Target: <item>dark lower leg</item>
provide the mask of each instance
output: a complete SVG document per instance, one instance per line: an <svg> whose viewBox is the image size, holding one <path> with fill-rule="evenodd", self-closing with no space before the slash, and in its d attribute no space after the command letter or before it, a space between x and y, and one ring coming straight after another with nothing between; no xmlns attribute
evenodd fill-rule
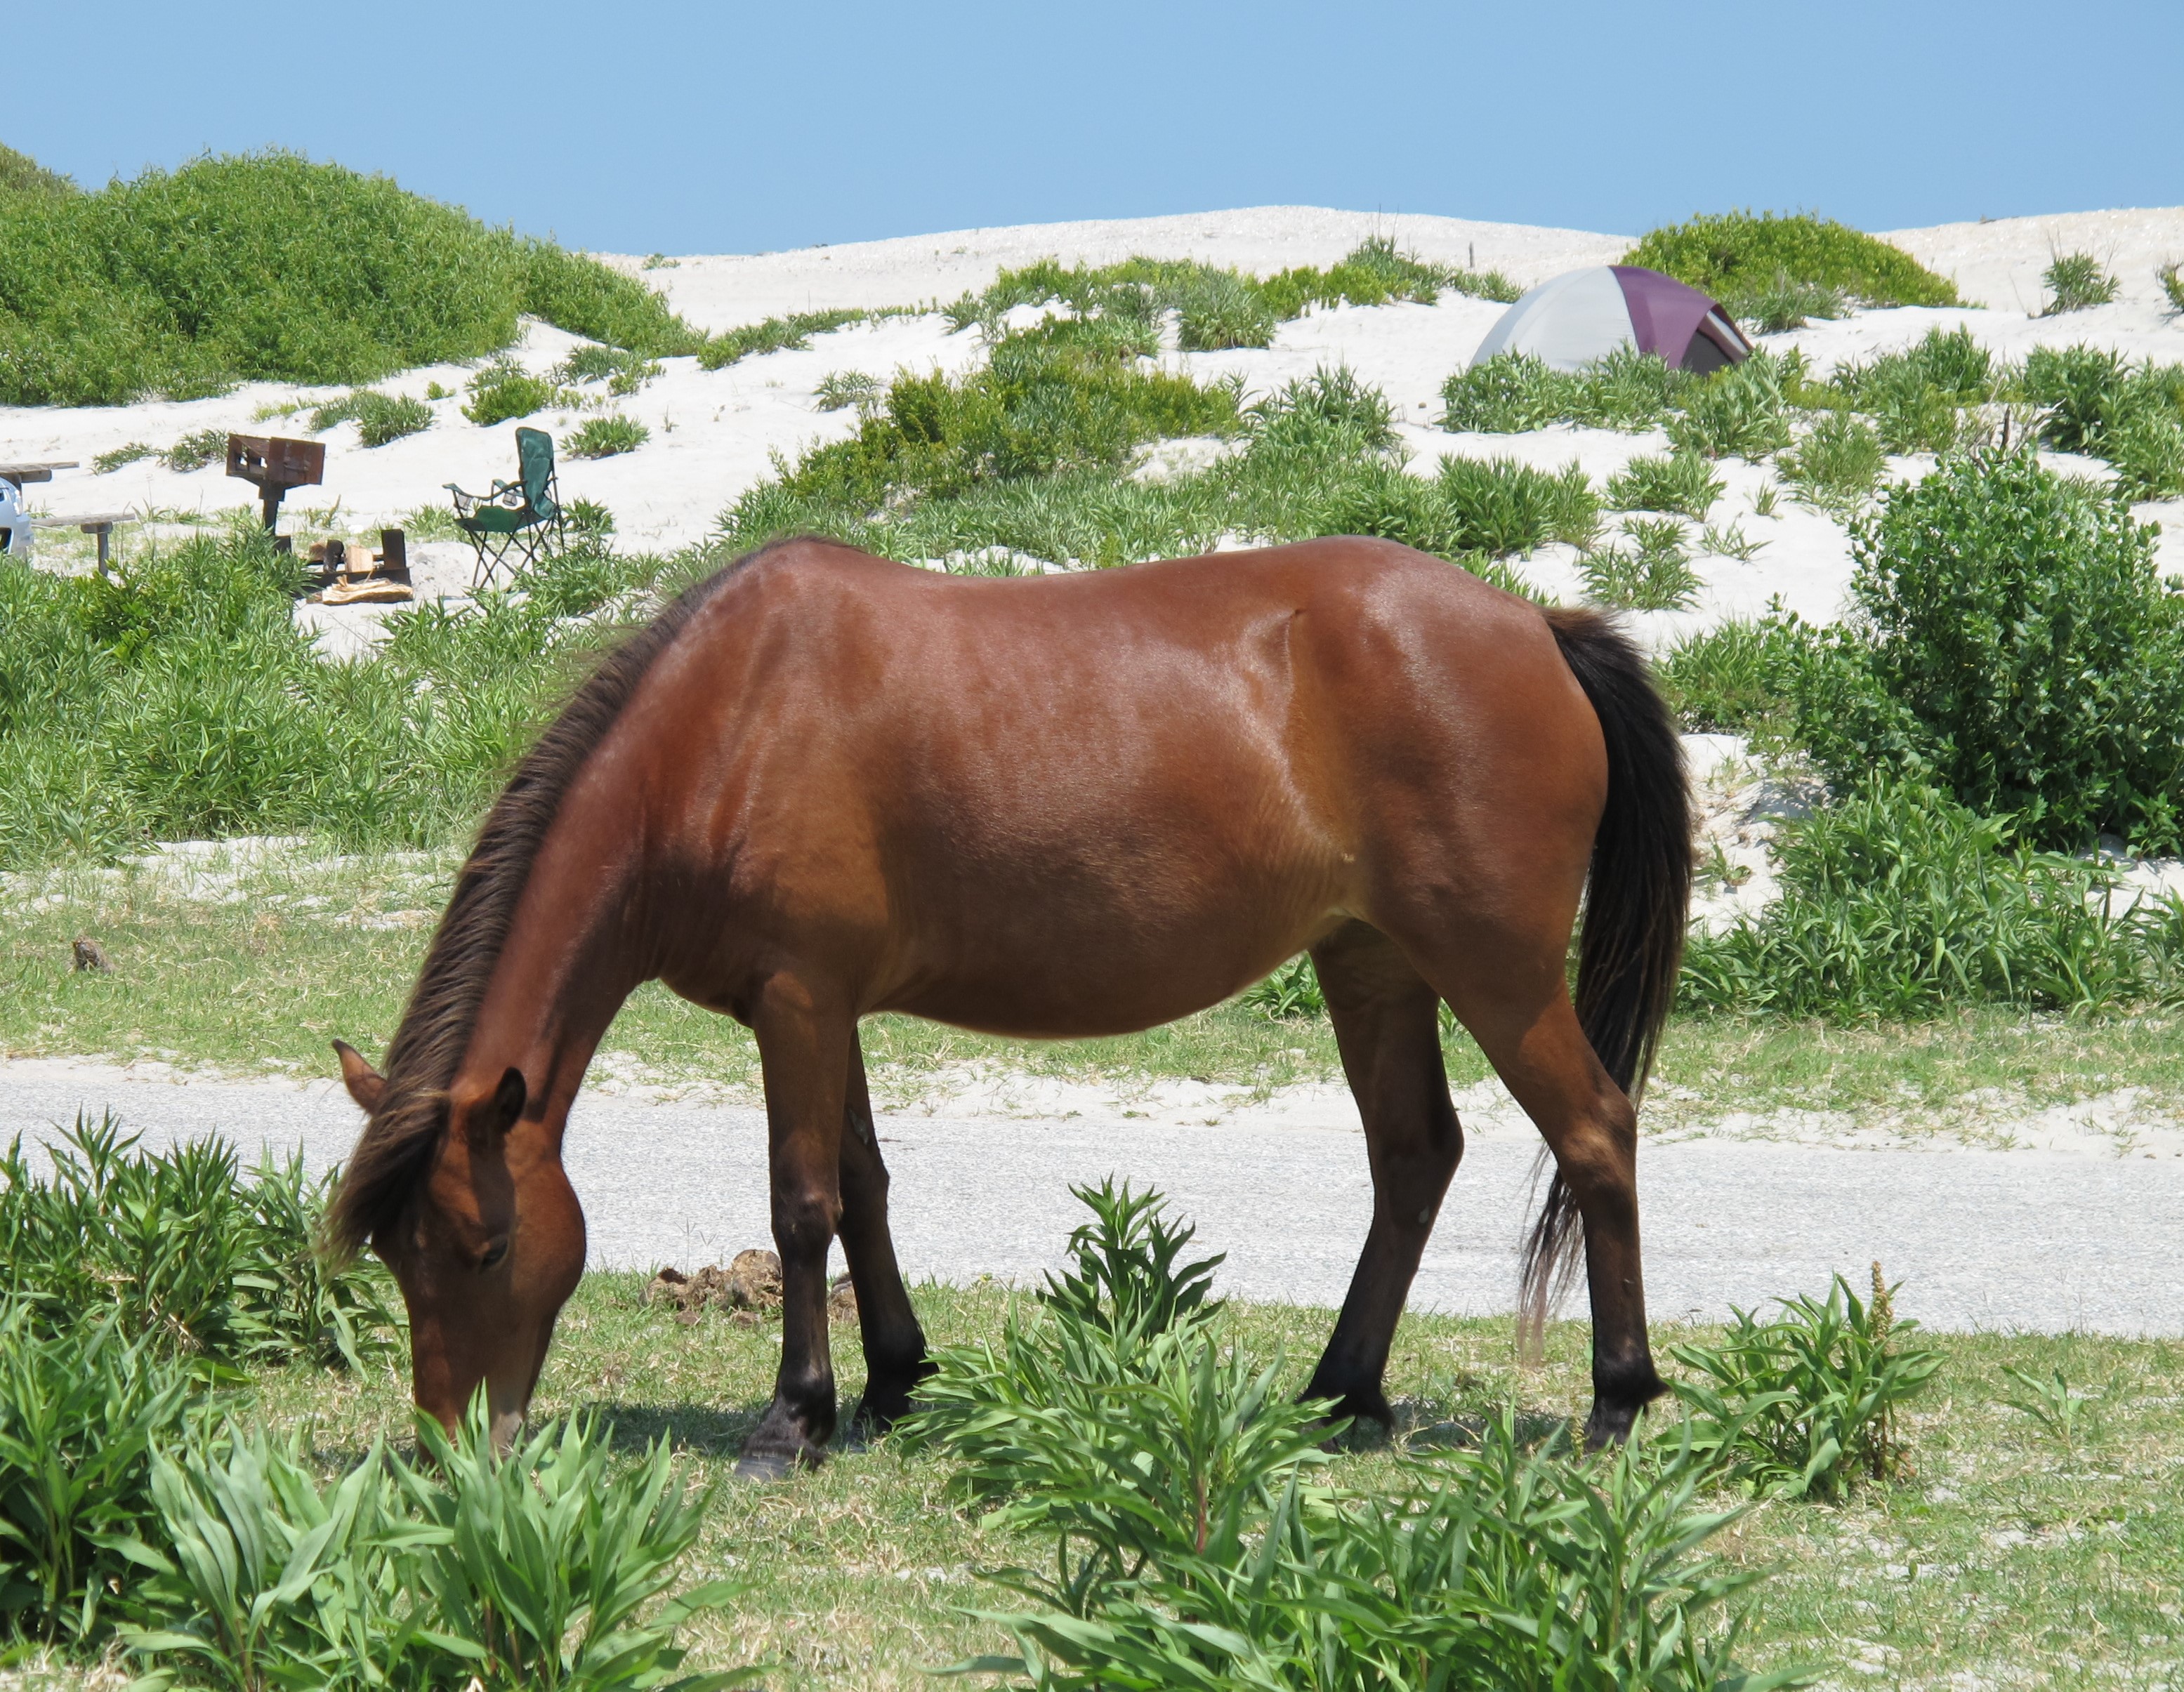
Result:
<svg viewBox="0 0 2184 1692"><path fill-rule="evenodd" d="M931 1371L925 1341L898 1266L887 1216L889 1177L878 1146L860 1050L853 1043L841 1154L842 1239L856 1298L868 1379L856 1421L877 1432L884 1431L908 1411L911 1392Z"/></svg>
<svg viewBox="0 0 2184 1692"><path fill-rule="evenodd" d="M1586 1423L1586 1441L1591 1448L1627 1439L1643 1405L1663 1391L1651 1356L1643 1290L1635 1174L1636 1116L1630 1102L1601 1067L1566 999L1558 994L1521 1030L1497 1025L1490 1012L1467 1022L1512 1093L1540 1131L1581 1216L1592 1324L1595 1402Z"/></svg>
<svg viewBox="0 0 2184 1692"><path fill-rule="evenodd" d="M827 1255L843 1210L840 1187L841 1144L853 1021L824 1008L801 983L779 980L769 984L753 1023L762 1059L768 1116L773 1231L783 1267L783 1352L773 1402L745 1446L737 1472L747 1478L777 1478L797 1464L819 1463L835 1428L837 1409L826 1311Z"/></svg>
<svg viewBox="0 0 2184 1692"><path fill-rule="evenodd" d="M1391 941L1362 924L1351 924L1313 952L1346 1072L1363 1119L1374 1189L1374 1217L1338 1322L1304 1396L1334 1400L1337 1414L1390 1422L1383 1380L1393 1335L1446 1190L1462 1154L1462 1133L1448 1092L1439 1041L1437 997Z"/></svg>

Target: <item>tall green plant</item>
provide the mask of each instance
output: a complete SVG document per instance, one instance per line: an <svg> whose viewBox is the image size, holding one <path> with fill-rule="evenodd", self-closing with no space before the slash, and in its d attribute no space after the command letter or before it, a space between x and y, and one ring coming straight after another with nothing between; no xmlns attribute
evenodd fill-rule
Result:
<svg viewBox="0 0 2184 1692"><path fill-rule="evenodd" d="M2077 849L2103 830L2129 835L2149 849L2176 848L2184 783L2184 594L2162 579L2153 559L2154 531L2134 520L2125 503L2056 476L2025 451L1979 452L1947 461L1918 484L1889 489L1877 514L1853 525L1852 618L1811 638L1793 680L1797 734L1832 779L1847 788L1876 767L1924 772L1978 812L2015 814L2034 843Z"/></svg>
<svg viewBox="0 0 2184 1692"><path fill-rule="evenodd" d="M1785 1498L1837 1499L1860 1477L1885 1481L1895 1473L1903 1458L1892 1431L1895 1411L1924 1389L1941 1364L1939 1350L1903 1341L1918 1325L1893 1316L1893 1288L1883 1282L1875 1265L1874 1298L1864 1301L1838 1274L1824 1301L1806 1295L1780 1300L1780 1316L1767 1321L1740 1309L1720 1345L1680 1343L1669 1347L1671 1355L1697 1375L1670 1384L1690 1413L1691 1444L1732 1478L1758 1492Z"/></svg>
<svg viewBox="0 0 2184 1692"><path fill-rule="evenodd" d="M635 1469L615 1474L605 1429L585 1416L547 1424L504 1458L497 1453L482 1391L452 1438L431 1417L418 1419L419 1444L436 1472L402 1467L396 1475L416 1517L425 1527L410 1574L432 1607L433 1642L492 1692L701 1692L750 1684L758 1668L676 1676L684 1656L674 1635L692 1615L727 1603L738 1589L729 1581L706 1582L659 1603L673 1583L676 1564L697 1540L709 1496L682 1486L666 1444L655 1441Z"/></svg>
<svg viewBox="0 0 2184 1692"><path fill-rule="evenodd" d="M192 1394L203 1380L164 1356L150 1339L128 1337L117 1311L87 1316L58 1333L45 1330L19 1302L0 1309L0 1615L18 1635L73 1645L95 1644L117 1600L125 1598L159 1556L148 1542L154 1449L186 1434Z"/></svg>

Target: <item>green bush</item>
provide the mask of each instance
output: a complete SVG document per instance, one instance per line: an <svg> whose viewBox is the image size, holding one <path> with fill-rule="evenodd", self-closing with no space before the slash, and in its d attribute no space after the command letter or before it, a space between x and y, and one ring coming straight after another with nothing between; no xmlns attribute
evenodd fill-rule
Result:
<svg viewBox="0 0 2184 1692"><path fill-rule="evenodd" d="M1519 433L1533 431L1573 415L1580 405L1583 383L1576 376L1553 370L1530 354L1502 353L1451 376L1443 385L1441 427L1457 432Z"/></svg>
<svg viewBox="0 0 2184 1692"><path fill-rule="evenodd" d="M58 1336L95 1316L110 1316L126 1336L223 1362L305 1361L361 1370L367 1358L387 1353L397 1323L384 1272L362 1264L333 1272L316 1254L316 1222L332 1191L332 1177L312 1180L296 1155L281 1166L265 1160L252 1178L242 1177L231 1148L219 1141L195 1142L166 1153L144 1153L110 1115L95 1124L82 1117L50 1148L51 1173L43 1179L16 1141L0 1159L0 1263L6 1264L4 1297L31 1322Z"/></svg>
<svg viewBox="0 0 2184 1692"><path fill-rule="evenodd" d="M1740 1308L1720 1344L1676 1344L1669 1355L1698 1376L1669 1383L1690 1415L1692 1445L1730 1478L1758 1493L1780 1498L1838 1499L1859 1477L1886 1482L1901 1469L1903 1455L1893 1429L1897 1411L1925 1388L1942 1360L1937 1350L1900 1343L1918 1324L1893 1316L1893 1288L1883 1283L1876 1263L1873 1299L1863 1302L1838 1274L1824 1302L1805 1295L1779 1300L1782 1314L1766 1322Z"/></svg>
<svg viewBox="0 0 2184 1692"><path fill-rule="evenodd" d="M2184 314L2184 264L2171 263L2159 268L2156 274L2172 314Z"/></svg>
<svg viewBox="0 0 2184 1692"><path fill-rule="evenodd" d="M1785 707L1781 677L1790 660L1782 626L1775 621L1758 622L1732 619L1680 638L1659 660L1654 673L1663 698L1685 732L1751 733L1768 725Z"/></svg>
<svg viewBox="0 0 2184 1692"><path fill-rule="evenodd" d="M563 392L549 376L533 375L512 359L500 358L489 361L473 374L466 386L471 397L463 408L464 415L478 426L491 426L503 421L526 418L566 401Z"/></svg>
<svg viewBox="0 0 2184 1692"><path fill-rule="evenodd" d="M1612 509L1664 512L1702 520L1725 488L1706 459L1685 454L1639 455L1605 484L1606 502Z"/></svg>
<svg viewBox="0 0 2184 1692"><path fill-rule="evenodd" d="M2040 437L2059 450L2091 454L2108 459L2116 467L2122 491L2134 498L2160 498L2184 488L2184 365L2131 365L2117 353L2080 345L2068 348L2036 348L2027 358L2022 384L2025 397L2043 409Z"/></svg>
<svg viewBox="0 0 2184 1692"><path fill-rule="evenodd" d="M1839 223L1807 214L1736 213L1696 216L1685 223L1656 229L1642 238L1621 262L1658 270L1706 292L1738 312L1742 303L1786 281L1823 287L1870 305L1953 306L1962 303L1953 285L1926 270L1899 248Z"/></svg>
<svg viewBox="0 0 2184 1692"><path fill-rule="evenodd" d="M1737 1623L1708 1634L1712 1617L1758 1579L1697 1550L1733 1517L1695 1508L1710 1471L1689 1439L1663 1463L1632 1448L1590 1464L1525 1450L1507 1416L1489 1421L1477 1449L1402 1464L1395 1488L1359 1496L1326 1486L1317 1405L1291 1403L1274 1389L1279 1371L1223 1345L1203 1287L1216 1261L1184 1262L1191 1230L1166 1222L1157 1195L1077 1188L1095 1217L1071 1238L1076 1272L1050 1282L1033 1318L1011 1314L1001 1344L944 1350L904 1437L956 1456L960 1485L998 1506L997 1523L1050 1542L1050 1572L1005 1569L987 1577L1033 1607L985 1617L1012 1632L1021 1653L960 1666L1023 1677L1035 1688L1135 1687L1139 1689L1564 1687L1591 1692L1719 1692L1800 1684L1798 1673L1740 1678L1730 1661Z"/></svg>
<svg viewBox="0 0 2184 1692"><path fill-rule="evenodd" d="M724 1604L734 1589L713 1582L660 1602L699 1531L707 1500L677 1483L668 1448L655 1442L635 1467L615 1469L604 1430L586 1419L548 1423L504 1458L496 1453L481 1404L452 1439L429 1417L419 1421L420 1467L377 1449L343 1478L322 1487L308 1466L301 1433L286 1449L230 1426L220 1439L160 1456L152 1480L160 1552L140 1555L155 1572L138 1583L142 1622L123 1628L123 1639L148 1669L139 1686L209 1684L253 1692L267 1687L424 1689L471 1684L498 1692L709 1692L749 1683L756 1669L676 1677L683 1656L674 1635L692 1614Z"/></svg>
<svg viewBox="0 0 2184 1692"><path fill-rule="evenodd" d="M1574 462L1557 473L1545 472L1507 458L1489 461L1446 456L1440 460L1437 492L1453 523L1456 551L1479 551L1496 558L1529 553L1550 539L1581 546L1591 542L1597 525L1598 502L1582 469Z"/></svg>
<svg viewBox="0 0 2184 1692"><path fill-rule="evenodd" d="M1625 524L1624 533L1632 544L1628 549L1613 543L1586 548L1578 560L1588 600L1612 609L1644 610L1688 609L1702 584L1691 567L1681 524L1669 519L1634 519Z"/></svg>
<svg viewBox="0 0 2184 1692"><path fill-rule="evenodd" d="M2055 256L2041 279L2051 295L2041 314L2051 317L2114 302L2120 285L2092 254L2081 252Z"/></svg>
<svg viewBox="0 0 2184 1692"><path fill-rule="evenodd" d="M189 1371L166 1357L152 1338L127 1339L118 1311L93 1314L55 1332L18 1302L0 1308L0 1617L14 1636L81 1646L97 1644L114 1605L136 1586L146 1560L154 1450L187 1433L193 1386L202 1384L203 1370Z"/></svg>
<svg viewBox="0 0 2184 1692"><path fill-rule="evenodd" d="M372 390L359 390L314 410L309 426L312 432L321 432L344 421L355 421L362 446L375 448L430 427L434 415L429 405L419 399L387 395Z"/></svg>
<svg viewBox="0 0 2184 1692"><path fill-rule="evenodd" d="M1077 323L1050 319L1039 327L1005 335L994 343L988 365L965 376L898 375L882 404L863 416L855 437L813 449L780 483L783 495L850 518L868 515L895 498L959 495L978 485L1095 468L1117 474L1139 445L1163 437L1239 431L1242 427L1233 387L1202 387L1185 376L1142 368L1128 348L1076 333Z"/></svg>
<svg viewBox="0 0 2184 1692"><path fill-rule="evenodd" d="M2042 1010L2090 1010L2176 998L2184 980L2184 904L2114 909L2113 876L2093 862L2026 848L2012 821L1979 815L1933 789L1880 773L1847 784L1841 799L1802 819L1780 824L1775 845L1780 895L1762 912L1722 932L1691 936L1680 977L1680 1002L1689 1010L1898 1019L1928 1017L1954 1004L1988 1001Z"/></svg>
<svg viewBox="0 0 2184 1692"><path fill-rule="evenodd" d="M172 172L153 170L89 194L0 196L0 404L120 404L152 392L184 398L221 391L243 379L361 384L418 365L478 357L513 342L521 313L649 351L691 350L698 339L649 289L586 258L486 227L459 210L403 192L393 182L280 153L200 159Z"/></svg>
<svg viewBox="0 0 2184 1692"><path fill-rule="evenodd" d="M1871 426L1851 413L1826 413L1793 447L1780 453L1776 464L1784 481L1795 490L1801 499L1819 509L1843 516L1858 510L1871 496L1886 465L1886 454L1880 437Z"/></svg>
<svg viewBox="0 0 2184 1692"><path fill-rule="evenodd" d="M636 420L619 415L589 419L564 437L564 449L570 457L579 459L599 459L631 453L644 444L651 437L649 427Z"/></svg>
<svg viewBox="0 0 2184 1692"><path fill-rule="evenodd" d="M1789 443L1791 435L1787 387L1802 379L1802 363L1794 353L1779 360L1762 348L1741 363L1720 370L1683 394L1681 409L1668 417L1666 426L1671 445L1679 452L1713 459L1735 455L1755 463Z"/></svg>
<svg viewBox="0 0 2184 1692"><path fill-rule="evenodd" d="M177 440L161 456L169 469L180 473L191 472L225 460L228 431L216 427L191 432Z"/></svg>
<svg viewBox="0 0 2184 1692"><path fill-rule="evenodd" d="M9 868L68 854L112 856L155 840L317 831L360 847L430 844L457 839L471 828L543 711L569 682L577 662L606 636L626 595L653 580L659 561L621 557L583 537L530 576L527 597L488 594L467 609L421 605L388 618L386 643L369 658L337 665L317 660L292 618L304 583L300 560L274 550L256 523L243 520L226 531L129 556L103 579L0 566L0 865Z"/></svg>
<svg viewBox="0 0 2184 1692"><path fill-rule="evenodd" d="M1808 640L1793 683L1797 736L1831 779L1847 788L1875 768L1919 771L1979 813L2014 815L2034 843L2076 849L2103 830L2130 836L2147 849L2175 849L2184 782L2184 596L2161 578L2153 561L2154 530L2133 521L2124 501L2058 476L2019 450L1950 459L1918 484L1889 489L1876 514L1853 525L1852 619Z"/></svg>
<svg viewBox="0 0 2184 1692"><path fill-rule="evenodd" d="M726 368L749 356L783 350L800 350L809 346L811 337L888 314L845 309L838 309L772 318L709 337L696 351L701 368L710 371Z"/></svg>
<svg viewBox="0 0 2184 1692"><path fill-rule="evenodd" d="M1770 281L1755 289L1748 287L1739 292L1733 312L1746 329L1763 333L1780 333L1807 326L1812 319L1833 320L1844 316L1851 305L1842 289L1821 282L1798 280L1779 270Z"/></svg>
<svg viewBox="0 0 2184 1692"><path fill-rule="evenodd" d="M1869 414L1883 443L1893 453L1945 452L1957 445L1964 432L1962 408L1988 403L2003 391L2004 376L1989 353L1975 341L1968 327L1948 331L1933 329L1914 347L1838 368L1830 383L1855 409Z"/></svg>
<svg viewBox="0 0 2184 1692"><path fill-rule="evenodd" d="M1274 1020L1318 1018L1326 1015L1326 1002L1309 955L1299 954L1243 993L1240 1002Z"/></svg>
<svg viewBox="0 0 2184 1692"><path fill-rule="evenodd" d="M35 159L13 148L0 144L0 194L28 194L48 198L65 198L80 192L71 178L39 165Z"/></svg>

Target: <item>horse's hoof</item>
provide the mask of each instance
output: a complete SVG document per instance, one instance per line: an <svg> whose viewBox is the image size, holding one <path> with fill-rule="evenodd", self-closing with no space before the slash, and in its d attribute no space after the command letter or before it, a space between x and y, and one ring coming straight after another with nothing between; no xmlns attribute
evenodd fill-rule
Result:
<svg viewBox="0 0 2184 1692"><path fill-rule="evenodd" d="M733 1472L733 1478L738 1482L754 1483L771 1483L786 1480L796 1466L794 1460L786 1455L770 1453L746 1453L738 1459Z"/></svg>

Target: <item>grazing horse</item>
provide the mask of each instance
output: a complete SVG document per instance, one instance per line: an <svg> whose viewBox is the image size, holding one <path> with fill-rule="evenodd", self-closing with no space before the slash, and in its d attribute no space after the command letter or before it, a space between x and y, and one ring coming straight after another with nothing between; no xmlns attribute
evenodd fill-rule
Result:
<svg viewBox="0 0 2184 1692"><path fill-rule="evenodd" d="M488 816L436 932L382 1074L338 1045L348 1088L369 1116L328 1217L333 1250L377 1250L407 1300L417 1404L451 1425L482 1382L496 1434L513 1437L585 1256L584 1221L560 1160L566 1116L598 1043L627 995L649 978L752 1029L762 1061L784 1324L777 1391L738 1467L759 1478L820 1460L837 1421L824 1266L838 1235L854 1280L868 1375L863 1416L884 1428L930 1367L888 1228L887 1188L858 1043L860 1017L894 1010L1009 1037L1095 1037L1138 1031L1217 1005L1302 949L1313 957L1365 1132L1375 1205L1358 1267L1307 1394L1386 1421L1382 1381L1394 1329L1462 1144L1442 1061L1437 1007L1447 1003L1545 1138L1556 1172L1526 1250L1525 1309L1536 1323L1583 1245L1594 1327L1592 1442L1619 1439L1658 1393L1641 1294L1633 1101L1673 993L1691 877L1689 799L1678 739L1635 648L1591 612L1542 609L1440 560L1384 541L1347 538L1026 580L951 577L808 538L772 544L692 587L602 662L525 757ZM1586 899L1574 1005L1566 963L1582 896Z"/></svg>

